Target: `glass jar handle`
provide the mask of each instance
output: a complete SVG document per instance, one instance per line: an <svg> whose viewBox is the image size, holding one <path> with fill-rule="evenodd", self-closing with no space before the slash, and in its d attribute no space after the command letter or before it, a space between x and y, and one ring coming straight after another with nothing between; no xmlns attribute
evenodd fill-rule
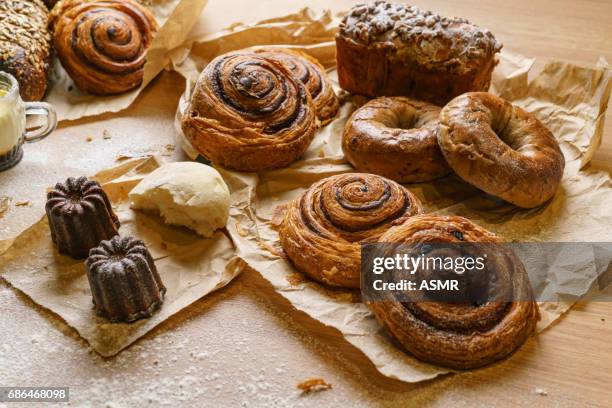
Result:
<svg viewBox="0 0 612 408"><path fill-rule="evenodd" d="M57 126L57 117L56 112L52 105L45 102L26 102L25 105L26 116L30 115L37 116L46 116L46 125L31 131L26 131L24 135L24 141L29 143L38 141L43 139L55 130Z"/></svg>

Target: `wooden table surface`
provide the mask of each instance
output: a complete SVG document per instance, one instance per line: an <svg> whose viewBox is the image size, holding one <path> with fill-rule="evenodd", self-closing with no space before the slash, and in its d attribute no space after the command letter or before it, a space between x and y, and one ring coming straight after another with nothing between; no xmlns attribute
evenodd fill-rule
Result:
<svg viewBox="0 0 612 408"><path fill-rule="evenodd" d="M549 330L530 340L512 357L493 366L413 385L391 380L379 374L369 361L334 331L297 312L253 271L247 271L224 289L195 304L115 358L104 360L91 351L73 330L54 315L38 307L0 280L0 386L71 386L71 406L190 406L299 407L374 406L394 407L425 406L489 407L522 406L612 406L612 302L581 302ZM18 167L0 174L0 195L12 196L11 208L0 220L0 239L14 237L37 220L44 205L45 188L69 176L86 175L113 165L117 156L123 153L163 151L174 139L173 115L184 84L178 74L162 73L127 111L63 124L56 133L41 143L26 146L26 158ZM445 15L465 17L492 30L507 50L538 58L538 65L551 58L592 66L601 55L612 62L612 0L524 0L502 1L462 0L453 1L423 0L412 3ZM253 21L297 11L297 2L282 0L210 0L193 33L213 32L237 21ZM603 143L594 161L594 167L612 169L612 122L607 121ZM333 390L300 397L295 384L309 377L321 377L333 385ZM305 2L314 9L346 10L355 1L347 0ZM18 201L30 201L28 206L15 206ZM183 159L182 152L174 151L174 158ZM113 137L109 140L102 137L104 131Z"/></svg>

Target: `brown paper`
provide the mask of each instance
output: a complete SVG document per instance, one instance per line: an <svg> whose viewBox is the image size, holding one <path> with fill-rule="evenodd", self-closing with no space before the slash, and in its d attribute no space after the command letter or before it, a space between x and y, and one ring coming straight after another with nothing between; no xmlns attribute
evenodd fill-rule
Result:
<svg viewBox="0 0 612 408"><path fill-rule="evenodd" d="M612 83L612 72L602 60L596 68L584 68L560 62L549 62L540 75L528 83L528 74L535 60L503 52L493 78L492 91L532 112L549 127L561 144L567 163L562 185L554 199L542 208L523 210L487 197L482 193L453 176L433 182L408 186L423 202L427 211L464 216L512 241L570 241L612 242L612 211L609 204L612 200L612 181L607 173L583 169L591 158L601 139L605 112ZM273 223L276 209L300 194L314 182L328 176L353 170L344 160L341 148L341 134L346 120L355 107L352 103L345 103L337 119L319 131L303 159L287 168L251 176L250 188L255 192L249 206L231 216L228 229L237 249L237 254L261 274L298 309L323 323L339 330L349 342L361 350L384 375L409 382L416 382L432 378L449 370L420 362L394 346L366 306L358 301L353 293L328 289L303 277L284 259ZM324 56L323 63L328 67L333 66L335 21L327 14L316 17L307 9L297 14L251 25L237 24L219 33L209 35L196 43L188 57L173 56L174 67L187 79L187 86L177 113L178 142L192 158L198 155L181 134L179 120L193 82L206 63L219 53L262 44L299 47L316 56ZM553 275L547 290L557 296L557 301L540 304L543 316L538 332L548 326L572 305L565 294L586 291L595 276L583 276L580 270L574 279L556 283ZM235 177L239 173L225 172Z"/></svg>
<svg viewBox="0 0 612 408"><path fill-rule="evenodd" d="M140 93L169 63L168 56L171 51L182 45L190 31L197 21L208 0L146 0L141 2L151 10L160 27L147 54L147 59L144 69L144 76L142 85L137 89L123 94L112 96L97 96L81 92L75 85L61 65L58 58L54 58L54 64L50 90L46 100L54 106L58 115L58 120L72 120L108 112L117 112L126 108L131 105Z"/></svg>
<svg viewBox="0 0 612 408"><path fill-rule="evenodd" d="M152 254L158 270L167 289L164 303L159 311L151 317L130 324L110 323L105 319L96 316L92 307L92 298L83 261L77 261L58 254L51 240L46 216L15 239L13 244L0 258L0 276L30 297L33 301L57 314L80 333L99 354L106 356L115 355L159 324L207 294L226 285L241 272L243 263L236 255L232 242L224 231L217 231L211 239L203 239L189 230L165 225L160 217L130 210L127 198L128 192L146 175L159 166L157 159L149 157L130 160L113 169L102 171L96 177L106 191L121 222L120 234L144 240ZM232 194L232 205L236 208L244 208L244 203L248 196L244 191L246 184L239 178L226 177Z"/></svg>

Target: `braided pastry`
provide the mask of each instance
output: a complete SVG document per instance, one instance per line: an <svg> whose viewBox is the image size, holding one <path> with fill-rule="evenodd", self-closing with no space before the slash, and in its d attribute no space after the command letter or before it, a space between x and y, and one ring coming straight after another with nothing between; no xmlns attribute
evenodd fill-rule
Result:
<svg viewBox="0 0 612 408"><path fill-rule="evenodd" d="M510 249L500 244L500 238L462 217L452 216L422 215L411 218L401 225L391 228L378 241L384 243L449 244L450 250L462 251L459 243L479 243L477 250L486 253L485 273L479 275L475 271L465 272L464 280L466 291L476 291L478 302L454 301L435 301L435 296L415 291L404 291L400 301L395 294L380 301L369 301L368 305L380 321L405 349L420 359L456 369L465 369L479 367L501 359L519 347L534 329L539 319L538 305L533 301L533 294L523 265Z"/></svg>
<svg viewBox="0 0 612 408"><path fill-rule="evenodd" d="M565 160L558 143L550 131L533 115L497 96L484 92L470 92L462 95L454 99L441 110L440 117L440 130L438 134L439 145L448 163L459 176L469 183L486 192L523 208L533 208L545 203L554 195L561 181L565 164Z"/></svg>
<svg viewBox="0 0 612 408"><path fill-rule="evenodd" d="M350 173L330 177L313 184L303 195L290 204L279 232L281 245L297 269L320 282L334 286L353 288L360 288L360 243L376 241L393 223L400 223L412 216L422 212L421 203L410 191L395 182L376 175L356 173Z"/></svg>
<svg viewBox="0 0 612 408"><path fill-rule="evenodd" d="M316 128L315 108L306 87L279 62L259 54L244 52L234 52L217 57L204 69L197 82L189 105L182 119L182 128L186 137L197 150L217 165L240 171L259 171L287 166L303 154L313 139Z"/></svg>
<svg viewBox="0 0 612 408"><path fill-rule="evenodd" d="M451 173L441 152L437 140L440 108L431 104L402 97L382 97L370 101L355 111L346 124L342 141L342 147L347 160L359 171L378 174L401 183L409 183L430 181Z"/></svg>
<svg viewBox="0 0 612 408"><path fill-rule="evenodd" d="M138 87L142 84L147 51L158 28L155 18L146 8L131 0L60 0L53 9L49 18L49 27L52 32L55 49L62 65L80 90L99 95L106 95L122 93Z"/></svg>
<svg viewBox="0 0 612 408"><path fill-rule="evenodd" d="M44 4L39 0L1 0L0 5L0 71L8 72L16 78L19 84L21 98L27 101L34 101L41 100L44 96L47 88L49 69L50 71L51 39L47 27L47 19L48 13Z"/></svg>
<svg viewBox="0 0 612 408"><path fill-rule="evenodd" d="M268 50L264 49L256 50L256 52L268 58L276 60L283 64L297 78L305 85L311 96L315 106L316 114L322 126L326 125L337 115L339 108L339 102L334 90L331 82L327 75L323 66L315 59L307 54L299 51L287 49Z"/></svg>

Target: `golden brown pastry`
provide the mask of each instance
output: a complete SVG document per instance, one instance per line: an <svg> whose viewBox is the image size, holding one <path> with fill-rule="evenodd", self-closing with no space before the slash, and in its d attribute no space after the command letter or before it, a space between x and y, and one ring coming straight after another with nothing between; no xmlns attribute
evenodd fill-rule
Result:
<svg viewBox="0 0 612 408"><path fill-rule="evenodd" d="M564 171L565 161L557 141L548 129L533 115L499 97L483 92L465 94L456 98L444 107L440 115L440 130L438 134L438 142L445 157L451 168L465 181L490 194L523 208L533 208L545 203L554 195L560 183Z"/></svg>
<svg viewBox="0 0 612 408"><path fill-rule="evenodd" d="M373 242L392 225L402 222L414 215L422 212L422 207L418 199L408 190L395 182L376 175L356 173L348 173L327 178L315 183L300 197L291 203L287 211L279 232L280 241L285 252L297 269L318 281L330 285L351 288L360 288L360 244L366 242Z"/></svg>
<svg viewBox="0 0 612 408"><path fill-rule="evenodd" d="M411 244L452 244L478 242L488 256L485 263L489 277L477 276L470 281L471 288L477 286L484 296L479 303L431 301L423 298L423 294L418 291L406 291L401 301L392 296L380 301L372 301L367 303L378 319L405 349L421 360L457 369L467 369L486 365L503 358L518 348L533 331L539 319L538 305L533 300L533 294L523 265L510 249L499 244L500 238L464 218L433 215L421 215L409 219L403 224L390 229L380 237L379 242Z"/></svg>
<svg viewBox="0 0 612 408"><path fill-rule="evenodd" d="M478 27L461 18L450 19L405 4L377 1L371 4L354 6L343 20L336 38L338 75L341 88L352 93L369 96L408 96L442 106L454 97L468 91L486 91L490 84L492 70L496 64L495 55L502 47L488 30Z"/></svg>
<svg viewBox="0 0 612 408"><path fill-rule="evenodd" d="M16 78L19 84L21 98L27 101L37 101L42 99L46 92L50 67L51 43L51 38L47 28L47 21L48 13L44 4L39 0L1 0L0 5L0 71L8 72Z"/></svg>
<svg viewBox="0 0 612 408"><path fill-rule="evenodd" d="M440 108L431 104L402 97L382 97L370 101L355 111L346 124L342 141L342 147L346 158L358 171L377 174L402 183L409 183L430 181L448 174L450 170L438 146L437 135Z"/></svg>
<svg viewBox="0 0 612 408"><path fill-rule="evenodd" d="M339 108L339 101L333 89L333 86L325 71L324 67L315 59L307 54L296 50L284 49L260 49L255 52L280 62L300 80L305 85L313 100L315 107L317 116L322 126L326 125L337 115Z"/></svg>
<svg viewBox="0 0 612 408"><path fill-rule="evenodd" d="M278 61L253 52L232 52L215 58L202 72L194 88L190 102L182 119L182 130L194 148L216 165L240 171L259 171L287 166L299 158L311 143L316 127L315 107L305 86Z"/></svg>
<svg viewBox="0 0 612 408"><path fill-rule="evenodd" d="M80 90L98 95L119 94L139 87L142 83L147 52L151 44L158 27L154 17L148 10L133 0L61 0L53 9L49 18L49 27L53 35L54 46L62 65Z"/></svg>

